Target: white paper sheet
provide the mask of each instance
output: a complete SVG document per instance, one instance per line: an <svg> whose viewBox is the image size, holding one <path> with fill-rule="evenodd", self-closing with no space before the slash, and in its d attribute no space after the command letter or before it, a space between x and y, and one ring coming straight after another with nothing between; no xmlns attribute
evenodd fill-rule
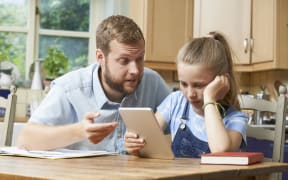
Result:
<svg viewBox="0 0 288 180"><path fill-rule="evenodd" d="M17 147L13 146L11 147L1 147L0 150L0 155L20 156L28 157L41 158L52 159L71 158L87 157L92 156L115 155L117 154L116 152L98 151L77 150L63 149L58 149L50 151L29 151L22 149L21 149Z"/></svg>

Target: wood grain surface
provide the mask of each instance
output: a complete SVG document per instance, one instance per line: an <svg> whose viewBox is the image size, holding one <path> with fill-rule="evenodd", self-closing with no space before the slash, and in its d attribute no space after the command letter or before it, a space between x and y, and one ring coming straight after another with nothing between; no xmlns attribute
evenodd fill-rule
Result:
<svg viewBox="0 0 288 180"><path fill-rule="evenodd" d="M142 158L133 156L119 155L114 156L105 156L89 158L62 159L54 160L20 157L0 156L0 179L10 180L27 179L50 179L69 180L104 179L123 179L127 180L132 179L199 179L217 179L221 178L221 180L227 179L255 179L255 176L259 176L262 179L267 179L269 173L275 172L286 171L288 170L288 164L284 163L277 163L267 162L248 166L214 165L200 165L200 159L186 159L186 158L171 160L166 160Z"/></svg>

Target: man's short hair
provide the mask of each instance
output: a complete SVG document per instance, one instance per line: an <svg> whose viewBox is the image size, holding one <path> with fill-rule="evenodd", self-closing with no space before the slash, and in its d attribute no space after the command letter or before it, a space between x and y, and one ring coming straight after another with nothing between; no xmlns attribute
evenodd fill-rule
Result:
<svg viewBox="0 0 288 180"><path fill-rule="evenodd" d="M116 40L120 43L129 44L137 43L140 39L141 40L145 41L144 38L143 34L139 26L131 19L125 16L119 15L113 15L103 20L99 25L96 31L96 45L97 49L101 49L105 56L110 52L110 49L109 44L112 40Z"/></svg>

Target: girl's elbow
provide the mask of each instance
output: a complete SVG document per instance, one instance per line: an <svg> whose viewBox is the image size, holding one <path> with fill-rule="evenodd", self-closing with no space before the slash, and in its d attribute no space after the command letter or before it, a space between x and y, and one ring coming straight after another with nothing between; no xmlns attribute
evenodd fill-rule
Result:
<svg viewBox="0 0 288 180"><path fill-rule="evenodd" d="M218 144L213 147L210 148L211 152L225 152L234 151L234 149L232 143L228 143L226 144Z"/></svg>

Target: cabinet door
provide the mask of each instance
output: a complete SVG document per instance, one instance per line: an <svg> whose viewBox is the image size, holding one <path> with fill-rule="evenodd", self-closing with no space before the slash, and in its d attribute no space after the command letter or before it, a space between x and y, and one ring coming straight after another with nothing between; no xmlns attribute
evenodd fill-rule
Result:
<svg viewBox="0 0 288 180"><path fill-rule="evenodd" d="M195 0L194 17L194 37L198 37L207 35L211 31L218 31L225 35L231 47L234 56L234 60L236 64L250 64L250 46L251 10L251 0Z"/></svg>
<svg viewBox="0 0 288 180"><path fill-rule="evenodd" d="M251 49L252 53L252 60L251 58L252 63L255 63L271 61L274 59L273 54L275 45L273 41L273 30L275 26L274 22L274 18L275 18L273 10L274 10L273 6L275 5L274 0L253 0L253 5L252 30L252 34L253 48Z"/></svg>
<svg viewBox="0 0 288 180"><path fill-rule="evenodd" d="M135 20L142 29L144 33L146 40L146 52L145 59L146 61L161 62L169 62L174 63L179 49L188 39L192 38L193 12L193 0L135 0L130 0L130 14L131 18Z"/></svg>

